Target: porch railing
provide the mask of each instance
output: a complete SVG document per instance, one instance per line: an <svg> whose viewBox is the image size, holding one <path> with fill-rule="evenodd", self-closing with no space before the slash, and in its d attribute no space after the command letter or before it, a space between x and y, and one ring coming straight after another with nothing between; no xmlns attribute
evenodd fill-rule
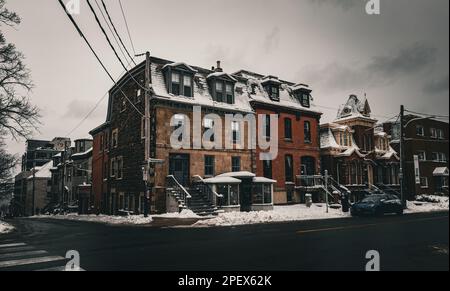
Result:
<svg viewBox="0 0 450 291"><path fill-rule="evenodd" d="M324 186L324 181L322 176L320 175L301 175L296 177L296 186L302 188L318 188L318 189Z"/></svg>
<svg viewBox="0 0 450 291"><path fill-rule="evenodd" d="M166 179L167 191L176 198L182 208L188 208L189 206L189 202L192 197L189 193L178 181L173 175L169 175Z"/></svg>
<svg viewBox="0 0 450 291"><path fill-rule="evenodd" d="M223 197L223 195L219 194L211 188L211 186L205 183L204 179L200 176L198 175L194 175L193 178L193 183L200 193L207 197L208 201L212 203L215 206L220 206L219 200L220 201Z"/></svg>

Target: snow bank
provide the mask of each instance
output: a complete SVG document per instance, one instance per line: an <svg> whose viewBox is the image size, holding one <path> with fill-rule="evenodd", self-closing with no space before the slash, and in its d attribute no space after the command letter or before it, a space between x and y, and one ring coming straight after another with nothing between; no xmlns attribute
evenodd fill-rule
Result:
<svg viewBox="0 0 450 291"><path fill-rule="evenodd" d="M165 218L182 219L201 218L190 210L184 210L180 213L171 213L160 215L150 216L146 218L142 215L133 215L121 217L122 216L92 215L84 215L70 214L66 215L44 216L37 216L34 218L49 219L64 220L101 223L112 225L141 225L150 224L153 220L153 218Z"/></svg>
<svg viewBox="0 0 450 291"><path fill-rule="evenodd" d="M0 221L0 235L2 234L6 234L12 232L14 229L14 227L4 222Z"/></svg>
<svg viewBox="0 0 450 291"><path fill-rule="evenodd" d="M142 215L136 216L127 216L123 217L119 216L95 215L85 215L70 214L66 215L36 216L32 218L44 219L67 220L72 221L93 222L106 224L113 225L141 225L148 224L152 222L152 218L150 217L146 218Z"/></svg>
<svg viewBox="0 0 450 291"><path fill-rule="evenodd" d="M222 213L217 217L212 219L200 221L193 225L194 227L211 226L232 226L267 223L278 222L287 222L307 220L312 220L325 219L350 217L350 214L343 213L342 210L333 209L329 208L329 213L326 213L326 209L324 204L316 204L309 208L304 205L282 206L275 206L273 211L245 212L240 212Z"/></svg>
<svg viewBox="0 0 450 291"><path fill-rule="evenodd" d="M449 211L449 197L445 197L432 195L421 195L416 197L416 201L411 202L410 200L408 203L408 209L404 213L415 213L426 212L445 211Z"/></svg>

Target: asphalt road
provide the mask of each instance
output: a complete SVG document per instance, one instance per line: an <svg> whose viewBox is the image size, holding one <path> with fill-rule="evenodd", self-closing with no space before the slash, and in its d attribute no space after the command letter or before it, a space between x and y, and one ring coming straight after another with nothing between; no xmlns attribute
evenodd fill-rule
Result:
<svg viewBox="0 0 450 291"><path fill-rule="evenodd" d="M449 243L449 212L437 213L407 215L400 217L342 219L220 228L158 228L138 226L111 226L93 223L36 219L17 219L9 222L16 226L17 230L14 234L0 236L0 271L44 269L64 265L64 261L57 260L63 258L68 250L77 250L81 257L81 267L88 271L129 270L182 271L322 271L347 270L364 271L367 261L366 252L373 249L380 253L382 271L431 270L449 271L448 247ZM48 262L38 262L34 264L14 265L16 260L21 260L20 254L28 254L53 258ZM13 260L13 267L6 263Z"/></svg>

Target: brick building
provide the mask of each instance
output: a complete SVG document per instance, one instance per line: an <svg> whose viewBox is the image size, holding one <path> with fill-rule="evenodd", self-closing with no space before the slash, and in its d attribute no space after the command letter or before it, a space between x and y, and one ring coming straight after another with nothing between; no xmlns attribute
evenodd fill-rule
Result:
<svg viewBox="0 0 450 291"><path fill-rule="evenodd" d="M250 75L243 71L233 74L224 73L219 61L216 68L206 69L151 57L151 76L150 150L152 161L156 161L154 176L155 185L151 201L152 211L158 213L170 211L173 205L184 204L173 197L191 196L191 209L197 204L211 204L209 208L219 206L226 210L272 209L274 203L278 204L299 201L292 193L288 195L286 185L292 183L292 190L296 174L300 174L301 163L306 163L315 174L319 169L318 122L321 113L309 109L311 91L307 86L281 81L269 87L267 80L272 78L256 74ZM104 124L90 132L93 137L93 188L96 204L104 212L114 214L123 212L143 213L146 186L143 180L145 126L143 115L145 109L144 95L145 61L134 68L120 80L110 91L107 119ZM276 113L286 120L291 119L291 143L284 134L282 138L284 143L281 155L275 160L271 175L264 171L263 164L259 159L259 152L250 146L249 138L256 134L257 113ZM171 140L172 134L182 127L184 132L177 137L182 141L188 136L188 147L174 148ZM280 97L278 101L272 100L269 94L276 86ZM285 173L287 156L292 157L291 173ZM222 129L222 135L214 134L208 136L210 129ZM208 137L203 146L196 141L204 135ZM283 133L287 133L287 122L279 126ZM207 147L220 142L223 147ZM228 119L229 114L234 118ZM312 161L306 160L310 156Z"/></svg>
<svg viewBox="0 0 450 291"><path fill-rule="evenodd" d="M431 195L449 195L448 186L449 164L448 160L449 154L449 124L432 118L425 118L414 115L406 115L404 122L406 127L404 132L405 136L404 140L405 160L405 191L407 199L413 200L416 195L426 194ZM400 129L398 123L388 123L384 125L386 129L393 137L392 146L399 152ZM417 156L419 165L418 172L415 171L414 156Z"/></svg>

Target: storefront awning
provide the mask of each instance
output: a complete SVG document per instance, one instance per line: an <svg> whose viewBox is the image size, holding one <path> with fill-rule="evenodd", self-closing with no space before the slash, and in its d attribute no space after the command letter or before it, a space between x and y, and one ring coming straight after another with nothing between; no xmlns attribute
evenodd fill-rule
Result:
<svg viewBox="0 0 450 291"><path fill-rule="evenodd" d="M244 171L240 171L242 172L235 172L225 173L218 176L216 177L225 177L242 178L254 178L256 175L250 172Z"/></svg>
<svg viewBox="0 0 450 291"><path fill-rule="evenodd" d="M253 183L262 184L262 183L267 184L274 184L278 182L275 180L270 179L263 177L254 177L253 179Z"/></svg>
<svg viewBox="0 0 450 291"><path fill-rule="evenodd" d="M437 176L437 177L441 176L448 177L449 175L449 169L446 167L439 167L435 169L433 173L433 176Z"/></svg>
<svg viewBox="0 0 450 291"><path fill-rule="evenodd" d="M206 179L205 178L204 183L209 184L240 184L242 181L238 179L231 177L215 177L213 178Z"/></svg>

